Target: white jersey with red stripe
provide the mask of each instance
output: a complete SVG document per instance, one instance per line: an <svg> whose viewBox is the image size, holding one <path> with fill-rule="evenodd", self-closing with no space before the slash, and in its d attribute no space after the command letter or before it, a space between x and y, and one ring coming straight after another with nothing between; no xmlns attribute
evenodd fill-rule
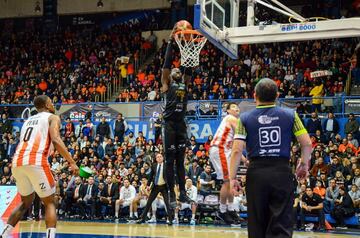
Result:
<svg viewBox="0 0 360 238"><path fill-rule="evenodd" d="M20 142L17 148L13 158L12 166L16 167L28 165L39 166L48 166L48 157L49 155L51 142L49 132L49 117L53 114L46 112L41 112L33 116L32 116L25 121L21 130L20 138Z"/></svg>
<svg viewBox="0 0 360 238"><path fill-rule="evenodd" d="M228 115L224 117L217 130L215 134L211 143L211 146L222 147L226 148L227 149L231 149L232 146L234 133L235 133L234 130L228 122L228 120L234 119L232 120L236 120L238 119L234 116L232 115Z"/></svg>

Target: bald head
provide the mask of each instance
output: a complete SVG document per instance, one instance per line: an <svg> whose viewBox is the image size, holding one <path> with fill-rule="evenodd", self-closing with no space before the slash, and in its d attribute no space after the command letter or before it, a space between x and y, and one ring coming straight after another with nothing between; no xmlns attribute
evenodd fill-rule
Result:
<svg viewBox="0 0 360 238"><path fill-rule="evenodd" d="M275 82L272 80L268 78L264 78L260 80L255 87L255 89L256 99L261 102L269 103L271 102L275 102L278 92L278 88Z"/></svg>

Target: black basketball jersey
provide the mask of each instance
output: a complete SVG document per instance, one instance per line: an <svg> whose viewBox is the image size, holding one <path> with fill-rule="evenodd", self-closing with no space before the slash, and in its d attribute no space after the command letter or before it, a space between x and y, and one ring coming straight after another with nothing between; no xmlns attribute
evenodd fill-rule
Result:
<svg viewBox="0 0 360 238"><path fill-rule="evenodd" d="M187 91L186 84L182 82L177 82L173 81L170 85L168 90L165 95L165 108L163 114L164 119L167 120L179 121L184 120L186 113L188 99L187 96Z"/></svg>

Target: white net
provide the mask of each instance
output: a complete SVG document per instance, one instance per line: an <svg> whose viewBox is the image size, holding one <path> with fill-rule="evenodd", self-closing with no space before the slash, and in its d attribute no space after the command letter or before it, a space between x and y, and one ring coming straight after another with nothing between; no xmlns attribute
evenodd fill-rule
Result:
<svg viewBox="0 0 360 238"><path fill-rule="evenodd" d="M181 65L185 67L194 67L199 65L199 58L200 52L207 40L205 37L196 31L192 30L187 30L189 31L184 31L176 33L174 37L176 42L179 47L181 56Z"/></svg>

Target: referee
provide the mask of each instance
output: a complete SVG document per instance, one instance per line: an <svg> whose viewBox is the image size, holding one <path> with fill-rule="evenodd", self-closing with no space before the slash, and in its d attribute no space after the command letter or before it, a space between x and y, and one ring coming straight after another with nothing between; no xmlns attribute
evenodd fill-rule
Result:
<svg viewBox="0 0 360 238"><path fill-rule="evenodd" d="M230 169L230 178L234 181L240 161L243 149L246 145L247 155L250 162L247 172L247 183L246 190L248 205L248 237L253 238L273 237L279 238L292 237L293 230L293 218L292 213L294 185L293 182L293 175L289 166L291 144L293 133L301 145L301 158L298 164L296 173L298 178L306 178L308 175L308 166L312 150L311 142L308 134L296 112L294 110L277 107L275 103L278 96L278 89L276 84L271 79L265 78L258 82L255 88L256 109L241 114L234 137L234 141L232 151Z"/></svg>

